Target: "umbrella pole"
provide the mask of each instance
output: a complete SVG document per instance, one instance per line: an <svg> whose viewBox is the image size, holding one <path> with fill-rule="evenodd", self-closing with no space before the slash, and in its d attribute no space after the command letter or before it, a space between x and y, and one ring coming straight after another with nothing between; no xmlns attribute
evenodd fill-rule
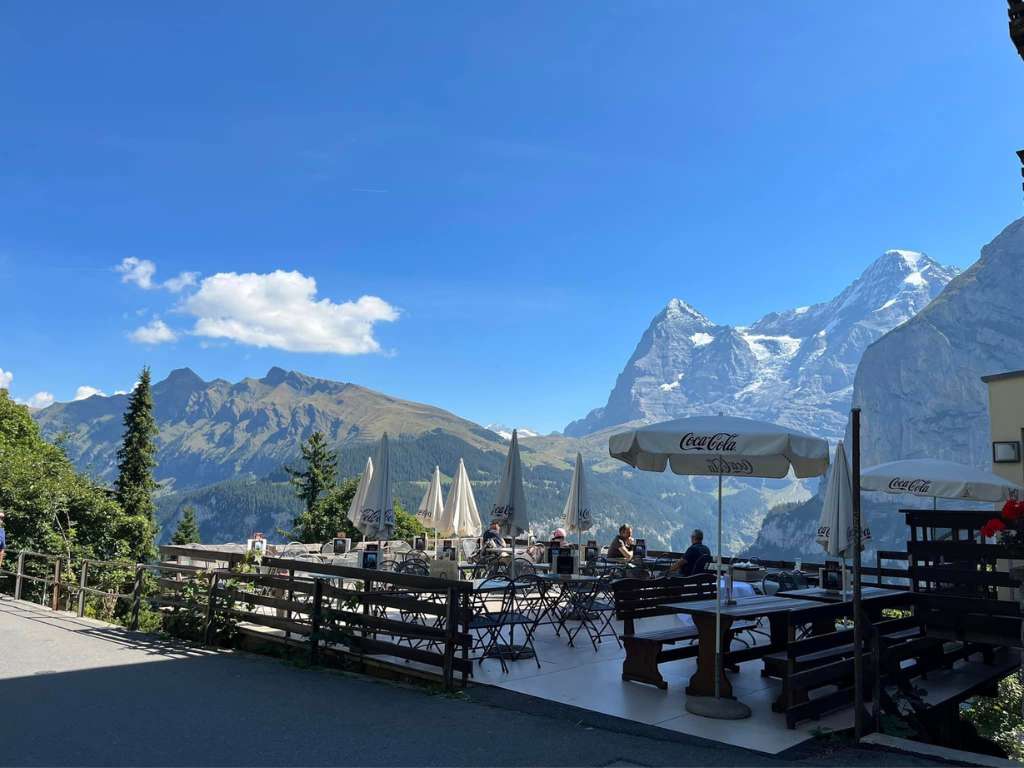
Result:
<svg viewBox="0 0 1024 768"><path fill-rule="evenodd" d="M718 514L717 547L716 592L716 631L715 640L716 644L715 653L715 698L720 699L720 678L722 673L721 654L721 589L722 567L722 474L718 475Z"/></svg>
<svg viewBox="0 0 1024 768"><path fill-rule="evenodd" d="M861 586L861 517L860 440L860 408L853 408L851 412L853 510L853 575L854 663L854 692L855 738L859 740L864 734L863 642L864 630L861 612L862 591Z"/></svg>

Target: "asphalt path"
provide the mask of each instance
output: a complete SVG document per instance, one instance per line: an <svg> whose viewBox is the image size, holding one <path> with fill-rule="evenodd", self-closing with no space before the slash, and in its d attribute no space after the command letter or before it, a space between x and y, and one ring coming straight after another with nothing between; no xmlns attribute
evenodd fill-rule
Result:
<svg viewBox="0 0 1024 768"><path fill-rule="evenodd" d="M311 669L251 654L202 650L0 597L0 765L108 766L333 765L358 766L623 766L936 765L941 763L873 748L815 742L780 756L770 756L482 686L454 695L322 669Z"/></svg>

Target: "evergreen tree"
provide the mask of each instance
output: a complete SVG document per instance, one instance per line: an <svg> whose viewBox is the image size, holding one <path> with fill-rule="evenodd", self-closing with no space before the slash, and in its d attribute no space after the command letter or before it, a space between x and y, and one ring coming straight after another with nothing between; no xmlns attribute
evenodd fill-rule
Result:
<svg viewBox="0 0 1024 768"><path fill-rule="evenodd" d="M184 507L181 518L173 535L171 541L172 544L179 545L201 543L200 535L199 531L194 507L190 505Z"/></svg>
<svg viewBox="0 0 1024 768"><path fill-rule="evenodd" d="M302 457L306 464L305 470L299 470L284 466L289 476L297 497L304 501L307 515L313 515L322 495L335 486L337 469L337 454L329 449L326 439L322 432L316 430L301 447ZM299 524L297 519L295 525Z"/></svg>
<svg viewBox="0 0 1024 768"><path fill-rule="evenodd" d="M115 483L116 498L125 514L136 521L138 536L131 542L132 554L139 561L148 561L156 554L153 542L155 533L153 491L158 487L153 477L153 469L155 465L155 438L158 431L154 420L150 372L149 367L143 367L137 386L131 395L124 417L125 432L122 445L118 452L118 477Z"/></svg>
<svg viewBox="0 0 1024 768"><path fill-rule="evenodd" d="M289 538L306 543L320 543L330 540L339 533L343 536L358 539L360 534L348 518L347 513L358 486L359 477L346 479L339 485L332 488L318 502L311 511L304 511L294 521L294 530L289 534Z"/></svg>

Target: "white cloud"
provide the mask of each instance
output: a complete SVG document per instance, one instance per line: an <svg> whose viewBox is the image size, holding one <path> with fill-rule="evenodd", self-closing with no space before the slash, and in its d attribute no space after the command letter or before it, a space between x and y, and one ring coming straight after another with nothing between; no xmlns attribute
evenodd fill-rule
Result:
<svg viewBox="0 0 1024 768"><path fill-rule="evenodd" d="M199 289L182 303L181 309L196 318L193 334L210 338L226 339L257 347L269 347L296 352L320 352L340 354L363 354L381 351L373 335L374 323L397 320L399 311L382 299L374 296L362 296L357 300L337 304L326 298L317 300L316 280L296 271L288 272L278 270L268 274L220 273L202 280Z"/></svg>
<svg viewBox="0 0 1024 768"><path fill-rule="evenodd" d="M0 368L0 389L8 389L13 379L13 373Z"/></svg>
<svg viewBox="0 0 1024 768"><path fill-rule="evenodd" d="M177 277L169 279L163 283L163 287L174 293L180 292L184 289L190 287L195 286L197 282L200 273L192 271L180 272Z"/></svg>
<svg viewBox="0 0 1024 768"><path fill-rule="evenodd" d="M132 340L139 343L150 344L158 344L166 342L174 342L177 338L177 334L160 319L154 319L149 323L136 329L129 335Z"/></svg>
<svg viewBox="0 0 1024 768"><path fill-rule="evenodd" d="M134 283L143 289L148 290L154 288L153 277L157 266L151 261L127 256L115 269L122 274L122 283Z"/></svg>
<svg viewBox="0 0 1024 768"><path fill-rule="evenodd" d="M122 283L133 283L145 290L164 288L173 293L178 293L185 289L196 285L200 274L199 272L189 271L182 272L176 277L171 278L162 283L155 282L153 278L157 269L155 263L149 260L132 257L126 257L115 269L122 274Z"/></svg>
<svg viewBox="0 0 1024 768"><path fill-rule="evenodd" d="M24 404L33 409L40 409L45 408L53 403L55 399L51 393L44 391L39 391L30 397Z"/></svg>
<svg viewBox="0 0 1024 768"><path fill-rule="evenodd" d="M86 385L82 385L77 388L73 400L77 401L86 399L95 395L105 396L105 392L97 388Z"/></svg>

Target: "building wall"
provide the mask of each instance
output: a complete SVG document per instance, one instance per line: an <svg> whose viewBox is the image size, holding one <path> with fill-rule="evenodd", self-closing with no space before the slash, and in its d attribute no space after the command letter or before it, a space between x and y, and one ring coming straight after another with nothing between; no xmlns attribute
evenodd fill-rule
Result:
<svg viewBox="0 0 1024 768"><path fill-rule="evenodd" d="M988 381L991 434L992 441L1024 441L1024 372L1020 375ZM1024 462L1016 463L993 463L992 468L995 473L1015 483L1024 484Z"/></svg>

